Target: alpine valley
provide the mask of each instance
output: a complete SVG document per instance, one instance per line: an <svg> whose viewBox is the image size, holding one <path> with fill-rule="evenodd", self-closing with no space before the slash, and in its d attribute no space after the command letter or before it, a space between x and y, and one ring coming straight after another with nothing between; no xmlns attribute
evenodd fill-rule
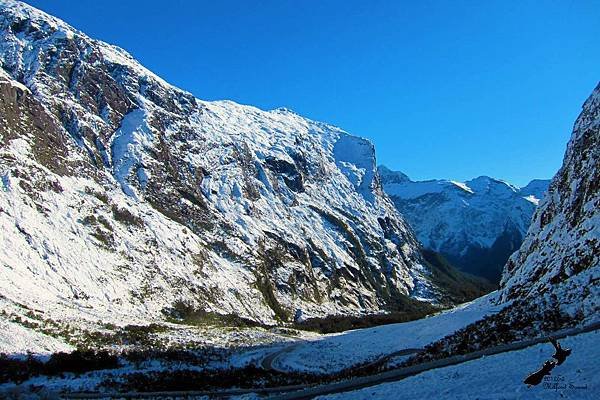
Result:
<svg viewBox="0 0 600 400"><path fill-rule="evenodd" d="M600 84L585 102L568 143L562 167L550 182L537 179L521 189L495 178L481 177L463 183L447 180L413 182L404 174L377 165L373 143L331 125L311 120L283 108L267 111L229 101L204 101L162 80L122 49L91 38L62 21L19 1L0 0L0 399L85 398L315 398L402 398L418 400L426 398L596 398L600 384L600 185ZM555 389L522 383L541 364L575 386ZM548 339L553 339L556 352L570 357L551 363ZM556 339L570 349L561 351Z"/></svg>

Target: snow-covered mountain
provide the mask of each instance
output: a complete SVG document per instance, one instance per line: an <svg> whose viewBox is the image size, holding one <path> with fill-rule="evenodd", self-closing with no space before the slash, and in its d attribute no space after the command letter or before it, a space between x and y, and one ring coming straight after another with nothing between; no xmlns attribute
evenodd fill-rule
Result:
<svg viewBox="0 0 600 400"><path fill-rule="evenodd" d="M506 264L495 303L501 310L426 346L424 352L414 357L414 362L443 358L452 355L466 353L527 338L540 337L567 327L588 326L600 320L600 83L584 104L583 109L575 123L561 168L552 180L547 193L539 204L525 238L519 250L512 255Z"/></svg>
<svg viewBox="0 0 600 400"><path fill-rule="evenodd" d="M414 236L381 188L372 143L328 124L312 121L285 109L265 111L227 101L205 102L163 81L121 49L90 38L61 21L18 1L0 0L0 269L0 299L5 315L60 320L112 321L118 323L147 322L195 309L240 316L265 323L331 314L358 314L403 307L410 298L435 303L452 301L434 280Z"/></svg>
<svg viewBox="0 0 600 400"><path fill-rule="evenodd" d="M504 181L484 176L465 182L446 180L412 181L409 177L401 172L392 171L381 165L379 171L384 190L390 197L397 208L410 224L419 240L425 247L441 253L455 265L465 271L487 278L491 281L498 282L504 265L509 256L519 247L528 228L535 208L548 186L549 180L534 180L523 188L518 188Z"/></svg>
<svg viewBox="0 0 600 400"><path fill-rule="evenodd" d="M547 298L558 304L562 312L574 318L597 318L600 307L600 84L584 104L583 109L575 123L562 166L551 182L548 192L537 209L522 246L508 261L501 282L501 292L505 300L528 298L532 299Z"/></svg>

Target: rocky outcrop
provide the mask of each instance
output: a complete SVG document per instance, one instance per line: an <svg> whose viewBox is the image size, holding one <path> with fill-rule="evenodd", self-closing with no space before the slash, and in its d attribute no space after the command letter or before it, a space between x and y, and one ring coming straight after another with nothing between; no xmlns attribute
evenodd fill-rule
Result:
<svg viewBox="0 0 600 400"><path fill-rule="evenodd" d="M312 121L284 109L265 111L227 101L205 102L163 81L119 48L92 39L59 20L17 1L0 2L0 104L3 121L0 127L0 172L3 180L0 195L0 266L2 270L0 300L9 315L38 311L53 320L144 322L174 315L176 309L197 309L242 317L266 323L333 314L359 314L395 308L409 297L430 303L447 302L444 289L430 279L430 270L412 233L381 190L372 143L329 125Z"/></svg>
<svg viewBox="0 0 600 400"><path fill-rule="evenodd" d="M574 318L589 318L595 316L600 306L600 85L587 100L575 124L561 168L551 182L547 195L542 201L534 216L533 221L521 248L510 259L506 265L501 284L503 299L508 300L518 298L553 298L563 311Z"/></svg>

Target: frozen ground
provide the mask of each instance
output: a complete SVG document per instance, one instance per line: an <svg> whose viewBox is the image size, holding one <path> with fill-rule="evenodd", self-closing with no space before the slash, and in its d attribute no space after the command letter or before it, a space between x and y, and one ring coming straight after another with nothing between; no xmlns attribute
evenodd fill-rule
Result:
<svg viewBox="0 0 600 400"><path fill-rule="evenodd" d="M66 373L55 376L38 376L29 379L18 386L19 390L24 390L30 386L43 387L53 393L107 390L102 384L106 380L123 381L128 374L137 373L147 374L162 371L189 370L219 370L231 368L243 368L249 365L258 365L262 359L275 350L283 348L294 341L301 340L314 339L317 334L306 332L278 329L213 327L169 326L170 330L156 334L158 343L165 347L184 348L190 351L190 355L196 354L197 358L179 360L151 359L140 361L130 361L122 359L120 368L95 371L79 374ZM27 349L34 348L37 356L46 356L55 351L69 351L74 349L51 337L24 328L17 324L0 321L0 328L5 329L0 334L0 350L4 349L8 354L21 356L26 354ZM17 386L13 383L0 384L0 400L6 391L10 391ZM20 343L14 340L15 333L22 335L22 348L8 347ZM113 345L112 350L128 350L127 346ZM3 339L5 335L9 335L8 345L4 343Z"/></svg>
<svg viewBox="0 0 600 400"><path fill-rule="evenodd" d="M23 385L41 385L54 391L67 391L93 390L107 377L115 378L133 372L149 372L163 369L182 368L216 368L243 367L250 364L259 365L263 359L273 353L292 346L291 351L285 352L275 360L277 369L313 372L336 372L352 365L374 359L384 355L408 348L419 348L432 341L446 335L487 314L498 311L498 307L493 304L495 292L477 300L428 318L401 324L395 324L331 335L322 335L285 330L241 329L210 327L196 327L172 326L165 332L157 333L157 341L165 345L186 343L186 348L202 348L206 346L222 349L222 357L218 356L202 366L180 365L164 365L159 362L147 362L135 366L127 363L117 370L90 372L77 377L68 375L54 378L41 377L30 380ZM48 338L47 342L39 342L49 351L52 345L59 346ZM244 346L252 346L244 350Z"/></svg>
<svg viewBox="0 0 600 400"><path fill-rule="evenodd" d="M274 367L281 370L314 372L315 373L332 373L359 363L370 361L385 355L409 348L420 348L429 343L445 336L489 314L497 312L507 304L500 307L493 304L496 292L486 296L431 317L406 323L386 325L372 328L345 332L340 334L328 335L302 343L275 361Z"/></svg>
<svg viewBox="0 0 600 400"><path fill-rule="evenodd" d="M25 354L29 352L37 354L44 355L55 352L64 351L72 351L73 347L67 344L62 341L47 335L26 328L21 325L0 318L0 354Z"/></svg>
<svg viewBox="0 0 600 400"><path fill-rule="evenodd" d="M600 332L597 331L563 339L561 343L563 347L572 348L572 354L562 365L555 368L550 376L551 380L530 388L522 383L525 377L536 370L552 355L554 350L551 344L540 344L526 349L486 357L454 366L432 370L394 383L388 383L351 392L319 397L320 400L384 399L395 399L401 392L403 400L420 399L487 399L597 399L600 392L600 347Z"/></svg>

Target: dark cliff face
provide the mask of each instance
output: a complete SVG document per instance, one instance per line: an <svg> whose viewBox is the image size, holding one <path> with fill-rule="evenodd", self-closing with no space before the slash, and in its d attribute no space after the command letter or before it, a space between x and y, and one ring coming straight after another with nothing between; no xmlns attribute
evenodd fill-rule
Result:
<svg viewBox="0 0 600 400"><path fill-rule="evenodd" d="M100 315L119 313L125 319L133 315L160 317L176 304L241 315L260 321L289 320L300 311L307 316L370 312L401 307L409 296L430 302L452 302L452 296L442 296L445 289L430 280L430 272L412 233L380 188L372 144L329 125L308 120L286 110L264 111L230 102L205 102L161 80L122 50L90 38L54 18L21 3L5 2L0 7L0 105L5 122L0 127L0 171L3 177L2 220L14 253L3 254L12 271L1 290L33 306L63 308L76 303ZM37 282L36 294L25 290L21 279Z"/></svg>
<svg viewBox="0 0 600 400"><path fill-rule="evenodd" d="M453 253L441 252L451 263L464 272L487 279L491 283L497 286L500 281L505 264L511 255L519 248L522 243L523 239L521 232L517 229L508 226L496 239L490 247L482 247L478 245L468 245L465 252Z"/></svg>
<svg viewBox="0 0 600 400"><path fill-rule="evenodd" d="M520 250L511 257L506 266L501 284L503 296L508 299L536 296L554 296L573 311L589 317L599 304L600 259L600 85L586 101L574 127L561 168L552 181L547 195L536 212L531 226Z"/></svg>
<svg viewBox="0 0 600 400"><path fill-rule="evenodd" d="M534 215L532 223L521 247L507 262L496 301L501 310L461 329L450 335L426 346L425 350L415 357L411 362L423 362L476 351L525 339L540 338L564 328L585 325L597 322L600 308L600 84L584 104L583 109L576 122L566 152L562 166L551 182L548 192Z"/></svg>

